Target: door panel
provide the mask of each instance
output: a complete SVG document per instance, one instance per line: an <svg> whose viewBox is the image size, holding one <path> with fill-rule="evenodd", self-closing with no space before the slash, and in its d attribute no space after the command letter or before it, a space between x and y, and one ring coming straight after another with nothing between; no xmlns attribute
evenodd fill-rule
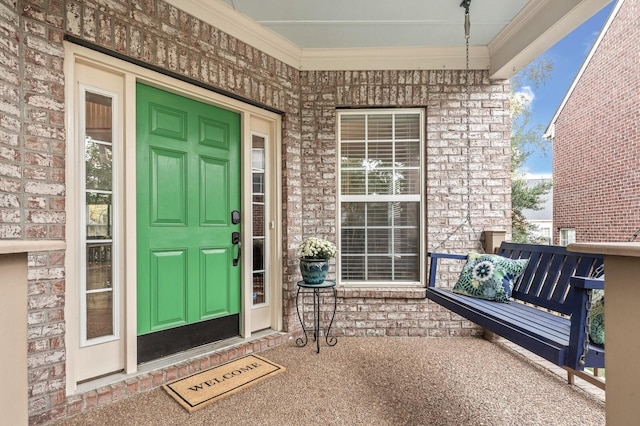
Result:
<svg viewBox="0 0 640 426"><path fill-rule="evenodd" d="M187 115L186 111L181 111L161 105L149 103L150 119L150 124L149 133L156 136L165 137L175 141L179 140L183 141L187 141Z"/></svg>
<svg viewBox="0 0 640 426"><path fill-rule="evenodd" d="M137 84L137 229L138 273L138 335L191 325L203 321L230 316L237 318L240 308L240 265L234 266L233 261L237 248L232 242L231 233L240 231L240 224L231 224L231 210L240 210L240 118L238 114L141 84ZM217 336L226 334L215 331Z"/></svg>
<svg viewBox="0 0 640 426"><path fill-rule="evenodd" d="M199 118L200 142L201 144L216 148L220 148L224 150L229 149L230 129L229 124L216 120L201 117Z"/></svg>
<svg viewBox="0 0 640 426"><path fill-rule="evenodd" d="M170 225L187 225L186 210L187 212L186 167L185 153L151 148L151 167L150 210L151 216L150 221L153 226Z"/></svg>
<svg viewBox="0 0 640 426"><path fill-rule="evenodd" d="M228 168L228 164L212 158L201 157L201 173L200 180L201 184L200 191L200 222L202 226L209 225L225 225L229 218L230 212L226 191L222 189L228 187L228 179L229 173Z"/></svg>
<svg viewBox="0 0 640 426"><path fill-rule="evenodd" d="M204 319L210 319L230 311L232 308L230 301L231 293L228 288L223 284L228 281L227 272L227 267L232 261L229 250L222 248L216 249L208 249L202 250L200 263L202 268L201 275L203 293L201 298L202 302L201 307L201 317ZM213 285L206 285L207 282L213 283Z"/></svg>
<svg viewBox="0 0 640 426"><path fill-rule="evenodd" d="M187 257L185 249L176 251L155 251L151 253L150 298L155 303L151 303L151 330L160 329L172 326L187 324L187 306L186 302L188 290L186 264Z"/></svg>

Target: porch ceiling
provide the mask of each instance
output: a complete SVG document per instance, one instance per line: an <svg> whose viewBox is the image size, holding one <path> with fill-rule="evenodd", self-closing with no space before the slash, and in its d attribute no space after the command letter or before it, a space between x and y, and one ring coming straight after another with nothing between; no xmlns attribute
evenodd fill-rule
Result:
<svg viewBox="0 0 640 426"><path fill-rule="evenodd" d="M460 69L465 67L464 9L460 0L278 0L167 0L173 5L205 20L224 31L300 69L328 70L333 69ZM508 78L610 2L611 0L482 0L470 0L471 35L470 66L475 69L489 69L492 78Z"/></svg>

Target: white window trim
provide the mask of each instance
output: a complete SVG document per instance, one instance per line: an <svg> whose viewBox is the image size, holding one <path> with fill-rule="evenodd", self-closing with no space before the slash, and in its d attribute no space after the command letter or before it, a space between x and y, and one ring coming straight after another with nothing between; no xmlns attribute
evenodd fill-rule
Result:
<svg viewBox="0 0 640 426"><path fill-rule="evenodd" d="M576 235L575 228L561 228L559 231L559 244L562 246L567 246L572 243L576 243Z"/></svg>
<svg viewBox="0 0 640 426"><path fill-rule="evenodd" d="M426 249L426 221L425 217L426 207L425 185L426 167L425 154L426 136L425 119L426 113L424 108L412 108L370 109L364 108L352 110L341 110L337 111L336 128L337 141L336 158L337 169L336 178L337 222L337 236L338 254L336 260L336 278L339 285L347 287L391 287L395 288L410 287L425 287L425 265L420 261ZM381 195L341 195L341 176L342 172L341 161L341 143L342 139L340 125L340 116L347 115L383 115L390 114L417 113L420 117L420 150L419 183L420 190L419 195L413 194L398 195L391 198ZM419 202L419 220L418 224L419 236L418 253L419 281L404 281L400 282L386 281L353 281L345 282L341 280L341 237L342 231L341 202L373 202L380 201Z"/></svg>

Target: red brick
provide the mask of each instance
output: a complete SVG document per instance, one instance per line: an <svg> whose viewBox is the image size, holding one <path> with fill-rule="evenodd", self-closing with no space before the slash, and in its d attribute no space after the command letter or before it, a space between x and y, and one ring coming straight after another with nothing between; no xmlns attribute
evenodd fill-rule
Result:
<svg viewBox="0 0 640 426"><path fill-rule="evenodd" d="M178 368L176 367L170 367L166 369L165 368L166 374L166 379L167 381L171 381L175 380L179 377L178 372Z"/></svg>
<svg viewBox="0 0 640 426"><path fill-rule="evenodd" d="M127 395L127 387L125 383L121 382L115 384L111 386L112 390L112 399L115 400L121 399Z"/></svg>
<svg viewBox="0 0 640 426"><path fill-rule="evenodd" d="M125 382L126 384L126 394L129 395L133 395L139 392L140 388L140 383L138 379L130 379Z"/></svg>
<svg viewBox="0 0 640 426"><path fill-rule="evenodd" d="M84 409L85 411L92 408L97 406L98 404L98 393L95 391L91 391L87 393L86 393L84 397Z"/></svg>
<svg viewBox="0 0 640 426"><path fill-rule="evenodd" d="M50 339L49 340L49 344L52 350L53 349L57 349L64 348L64 338L62 337L55 337Z"/></svg>
<svg viewBox="0 0 640 426"><path fill-rule="evenodd" d="M51 394L50 397L50 402L53 407L58 406L66 403L67 397L66 399L66 394L64 390L60 390L62 391L57 391Z"/></svg>
<svg viewBox="0 0 640 426"><path fill-rule="evenodd" d="M159 386L165 383L165 377L163 371L155 371L151 373L153 386Z"/></svg>
<svg viewBox="0 0 640 426"><path fill-rule="evenodd" d="M66 413L66 407L59 407L44 412L37 415L29 416L29 424L45 424L50 422L54 420L62 418Z"/></svg>
<svg viewBox="0 0 640 426"><path fill-rule="evenodd" d="M83 401L81 397L73 397L68 400L67 405L67 414L68 416L72 416L81 413L83 408Z"/></svg>
<svg viewBox="0 0 640 426"><path fill-rule="evenodd" d="M201 360L197 359L193 360L188 363L186 371L187 371L186 375L189 375L201 371Z"/></svg>
<svg viewBox="0 0 640 426"><path fill-rule="evenodd" d="M51 378L60 378L60 379L65 377L66 369L66 368L65 364L56 364L58 365L54 365L50 368Z"/></svg>
<svg viewBox="0 0 640 426"><path fill-rule="evenodd" d="M139 387L140 391L142 391L149 390L153 388L153 377L150 375L145 375L139 378Z"/></svg>
<svg viewBox="0 0 640 426"><path fill-rule="evenodd" d="M220 364L221 363L219 354L216 353L209 356L210 367L214 367Z"/></svg>
<svg viewBox="0 0 640 426"><path fill-rule="evenodd" d="M554 226L554 242L559 244L559 228L575 228L577 242L628 241L640 227L640 176L637 172L640 167L640 149L637 144L639 129L637 117L631 112L637 110L637 93L640 86L640 75L629 68L629 63L624 58L635 49L640 38L638 32L634 30L637 12L634 2L624 2L590 60L556 121L553 144L554 204L553 218Z"/></svg>
<svg viewBox="0 0 640 426"><path fill-rule="evenodd" d="M97 391L97 403L99 406L102 405L109 403L113 400L112 390L110 386L105 386L107 387L99 388Z"/></svg>
<svg viewBox="0 0 640 426"><path fill-rule="evenodd" d="M188 365L180 365L178 371L178 376L181 377L185 377L190 373L189 370Z"/></svg>

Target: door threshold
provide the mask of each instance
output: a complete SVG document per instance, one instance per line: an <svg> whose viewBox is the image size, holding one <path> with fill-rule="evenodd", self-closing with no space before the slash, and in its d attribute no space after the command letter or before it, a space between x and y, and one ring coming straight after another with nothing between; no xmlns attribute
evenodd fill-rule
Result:
<svg viewBox="0 0 640 426"><path fill-rule="evenodd" d="M211 343L141 364L139 364L136 372L129 374L120 372L85 381L77 385L75 394L81 394L106 386L121 382L154 371L162 369L216 352L229 349L236 346L246 345L258 340L271 336L281 334L287 334L271 329L267 329L253 333L248 339L238 336Z"/></svg>

